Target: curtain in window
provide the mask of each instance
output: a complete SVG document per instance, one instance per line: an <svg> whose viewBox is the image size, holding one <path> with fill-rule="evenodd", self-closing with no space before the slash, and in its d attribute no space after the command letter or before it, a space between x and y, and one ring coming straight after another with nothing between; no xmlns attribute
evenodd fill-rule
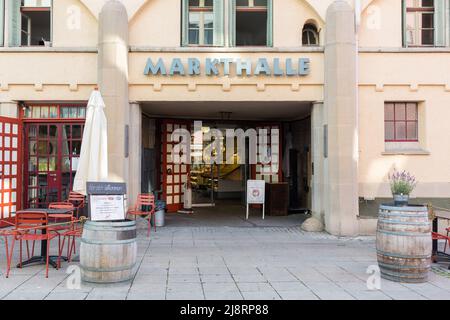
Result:
<svg viewBox="0 0 450 320"><path fill-rule="evenodd" d="M8 0L8 15L9 37L9 47L15 47L20 46L21 42L21 10L20 12L21 5L21 1L15 0Z"/></svg>
<svg viewBox="0 0 450 320"><path fill-rule="evenodd" d="M435 5L435 12L434 16L435 24L435 46L444 46L446 45L445 41L446 35L446 7L445 2L447 1L441 0L436 0L434 1Z"/></svg>
<svg viewBox="0 0 450 320"><path fill-rule="evenodd" d="M268 17L267 26L267 45L268 47L272 47L273 45L273 0L268 0L267 3L267 19Z"/></svg>
<svg viewBox="0 0 450 320"><path fill-rule="evenodd" d="M4 17L5 11L4 0L0 0L0 46L4 46Z"/></svg>
<svg viewBox="0 0 450 320"><path fill-rule="evenodd" d="M214 37L213 42L214 46L224 46L224 1L222 0L214 0Z"/></svg>
<svg viewBox="0 0 450 320"><path fill-rule="evenodd" d="M402 0L404 1L401 1L402 7L402 37L403 47L407 47L408 46L407 37L406 18L407 11L406 8L406 0Z"/></svg>
<svg viewBox="0 0 450 320"><path fill-rule="evenodd" d="M182 3L182 15L181 19L182 27L182 46L187 46L189 43L189 0L183 0Z"/></svg>
<svg viewBox="0 0 450 320"><path fill-rule="evenodd" d="M236 45L236 0L231 0L229 3L229 46L231 47L235 47Z"/></svg>

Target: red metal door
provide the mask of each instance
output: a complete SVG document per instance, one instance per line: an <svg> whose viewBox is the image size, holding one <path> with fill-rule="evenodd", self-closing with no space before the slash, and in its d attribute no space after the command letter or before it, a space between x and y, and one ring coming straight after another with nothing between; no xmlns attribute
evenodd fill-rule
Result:
<svg viewBox="0 0 450 320"><path fill-rule="evenodd" d="M26 143L25 154L25 159L27 164L24 177L25 182L25 202L27 207L36 208L47 207L49 203L54 202L63 201L67 198L72 186L81 147L81 142L84 123L27 123L25 126L25 139Z"/></svg>
<svg viewBox="0 0 450 320"><path fill-rule="evenodd" d="M0 227L1 225L1 220L9 220L15 216L15 212L21 208L20 197L21 193L20 170L21 166L20 159L20 133L21 131L19 119L0 117Z"/></svg>
<svg viewBox="0 0 450 320"><path fill-rule="evenodd" d="M162 152L161 171L162 197L166 202L168 212L175 212L183 208L185 184L187 181L190 168L189 164L175 162L172 155L174 148L179 142L172 139L173 132L177 129L185 129L190 132L190 122L181 120L163 120L161 126L161 148Z"/></svg>

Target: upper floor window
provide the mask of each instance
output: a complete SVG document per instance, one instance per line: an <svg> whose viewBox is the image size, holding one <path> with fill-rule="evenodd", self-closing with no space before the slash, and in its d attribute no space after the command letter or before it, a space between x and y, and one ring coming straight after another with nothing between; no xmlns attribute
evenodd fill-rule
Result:
<svg viewBox="0 0 450 320"><path fill-rule="evenodd" d="M418 142L418 104L414 102L410 103L394 103L385 103L385 142Z"/></svg>
<svg viewBox="0 0 450 320"><path fill-rule="evenodd" d="M13 47L18 46L51 46L51 28L52 18L51 16L52 0L9 0L9 14L8 18L9 30L9 46Z"/></svg>
<svg viewBox="0 0 450 320"><path fill-rule="evenodd" d="M4 46L4 35L5 17L5 0L0 0L0 47L3 46Z"/></svg>
<svg viewBox="0 0 450 320"><path fill-rule="evenodd" d="M272 46L272 0L182 0L182 46L225 46L225 37L229 46ZM225 31L225 20L229 22Z"/></svg>
<svg viewBox="0 0 450 320"><path fill-rule="evenodd" d="M273 13L272 4L272 0L232 0L231 19L231 46L272 46L272 17Z"/></svg>
<svg viewBox="0 0 450 320"><path fill-rule="evenodd" d="M404 44L409 47L420 46L445 46L446 30L446 26L448 18L446 14L446 0L403 0L404 19Z"/></svg>
<svg viewBox="0 0 450 320"><path fill-rule="evenodd" d="M224 37L223 26L223 0L183 0L183 37L182 41L184 46L222 46Z"/></svg>
<svg viewBox="0 0 450 320"><path fill-rule="evenodd" d="M310 23L306 23L303 28L302 33L302 44L305 46L315 46L319 45L319 33L316 26L314 24Z"/></svg>

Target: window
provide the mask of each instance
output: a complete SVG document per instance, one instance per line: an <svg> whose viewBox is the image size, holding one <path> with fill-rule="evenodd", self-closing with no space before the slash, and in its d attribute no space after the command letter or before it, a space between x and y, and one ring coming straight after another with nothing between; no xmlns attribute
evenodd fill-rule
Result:
<svg viewBox="0 0 450 320"><path fill-rule="evenodd" d="M5 2L4 0L0 0L0 47L3 46L4 46L4 37L5 13Z"/></svg>
<svg viewBox="0 0 450 320"><path fill-rule="evenodd" d="M272 0L233 0L231 19L231 46L272 46Z"/></svg>
<svg viewBox="0 0 450 320"><path fill-rule="evenodd" d="M445 46L446 31L445 26L447 22L445 0L403 0L404 20L404 38L405 46Z"/></svg>
<svg viewBox="0 0 450 320"><path fill-rule="evenodd" d="M222 46L224 37L223 26L223 0L183 0L183 46Z"/></svg>
<svg viewBox="0 0 450 320"><path fill-rule="evenodd" d="M314 24L310 23L306 23L308 24L305 24L302 33L302 44L305 46L315 46L319 45L319 34L317 28Z"/></svg>
<svg viewBox="0 0 450 320"><path fill-rule="evenodd" d="M51 42L51 14L52 0L9 0L9 13L8 22L10 27L9 30L9 46L50 46Z"/></svg>
<svg viewBox="0 0 450 320"><path fill-rule="evenodd" d="M418 142L418 103L394 103L390 102L385 104L385 142Z"/></svg>
<svg viewBox="0 0 450 320"><path fill-rule="evenodd" d="M85 119L86 115L86 107L77 105L29 105L24 108L23 117L26 119Z"/></svg>

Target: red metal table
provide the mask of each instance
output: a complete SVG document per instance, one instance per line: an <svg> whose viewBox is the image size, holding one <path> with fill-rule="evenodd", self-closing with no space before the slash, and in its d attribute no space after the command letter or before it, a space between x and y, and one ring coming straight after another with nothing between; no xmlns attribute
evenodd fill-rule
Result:
<svg viewBox="0 0 450 320"><path fill-rule="evenodd" d="M41 243L41 250L40 255L31 257L31 258L23 262L22 263L22 267L32 264L46 264L47 248L47 240L43 240ZM48 209L42 208L44 209L29 209L21 210L21 212L33 211L37 211L46 212L49 216L54 215L66 215L73 212L73 209ZM58 264L58 256L49 256L49 264L55 268L57 268ZM40 231L44 234L48 231L45 228ZM67 257L60 257L64 260L67 260ZM20 264L18 264L17 267L20 268Z"/></svg>

